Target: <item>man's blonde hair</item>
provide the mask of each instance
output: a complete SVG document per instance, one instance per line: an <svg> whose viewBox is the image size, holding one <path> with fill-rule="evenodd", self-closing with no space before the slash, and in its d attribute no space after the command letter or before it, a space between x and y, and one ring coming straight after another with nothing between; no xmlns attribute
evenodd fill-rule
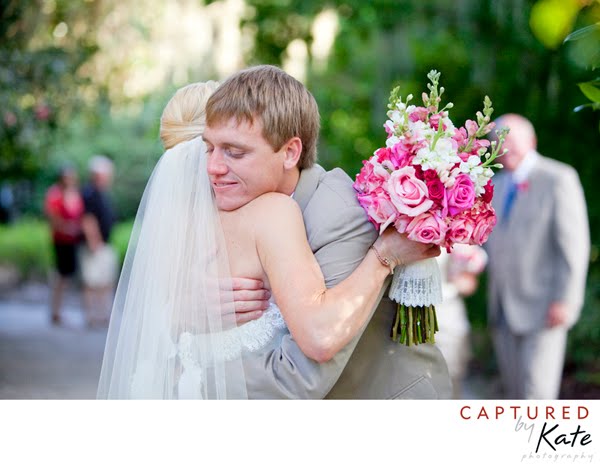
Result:
<svg viewBox="0 0 600 474"><path fill-rule="evenodd" d="M177 90L166 106L161 117L160 124L160 138L165 149L169 149L182 142L191 140L202 135L206 124L206 104L209 97L217 88L219 84L214 81L207 81L190 84Z"/></svg>
<svg viewBox="0 0 600 474"><path fill-rule="evenodd" d="M229 77L211 96L206 106L206 121L209 126L216 126L234 117L239 122L245 120L252 124L257 120L262 124L264 138L276 152L289 140L294 137L299 137L302 142L302 152L297 166L301 169L311 167L316 161L316 147L320 125L319 111L315 99L303 84L277 67L265 65L248 68Z"/></svg>

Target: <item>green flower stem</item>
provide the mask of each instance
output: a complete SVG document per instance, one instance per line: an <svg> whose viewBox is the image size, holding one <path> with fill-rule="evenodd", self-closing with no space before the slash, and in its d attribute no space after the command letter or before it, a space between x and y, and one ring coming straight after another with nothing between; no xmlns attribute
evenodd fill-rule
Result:
<svg viewBox="0 0 600 474"><path fill-rule="evenodd" d="M412 306L408 306L408 322L407 326L408 330L408 345L411 346L413 345L414 341L415 328L413 327L412 312Z"/></svg>
<svg viewBox="0 0 600 474"><path fill-rule="evenodd" d="M393 324L391 328L390 335L393 341L408 346L424 343L435 344L435 334L439 329L435 307L433 305L422 307L412 307L398 304Z"/></svg>

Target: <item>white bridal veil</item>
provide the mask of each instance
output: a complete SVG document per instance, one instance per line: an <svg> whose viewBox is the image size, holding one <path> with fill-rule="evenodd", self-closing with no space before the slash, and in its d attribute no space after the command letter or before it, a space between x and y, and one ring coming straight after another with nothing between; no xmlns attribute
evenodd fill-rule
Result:
<svg viewBox="0 0 600 474"><path fill-rule="evenodd" d="M232 301L225 300L231 295L226 286L230 284L228 259L223 235L206 170L205 145L199 137L170 148L160 159L149 181L141 201L117 289L106 344L98 390L98 399L243 399L247 397L240 342L233 337L226 337L236 325Z"/></svg>

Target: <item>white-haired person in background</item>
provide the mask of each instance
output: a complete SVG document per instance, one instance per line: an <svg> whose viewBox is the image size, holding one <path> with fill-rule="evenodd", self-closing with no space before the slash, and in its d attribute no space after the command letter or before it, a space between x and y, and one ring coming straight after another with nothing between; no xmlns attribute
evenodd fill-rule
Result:
<svg viewBox="0 0 600 474"><path fill-rule="evenodd" d="M117 263L116 254L110 245L109 240L115 220L114 208L109 195L109 190L112 184L114 173L114 163L106 156L98 155L91 158L89 164L89 181L84 187L82 192L85 208L83 220L83 229L85 240L81 254L81 271L86 321L89 326L106 326L110 317L114 290L117 273Z"/></svg>

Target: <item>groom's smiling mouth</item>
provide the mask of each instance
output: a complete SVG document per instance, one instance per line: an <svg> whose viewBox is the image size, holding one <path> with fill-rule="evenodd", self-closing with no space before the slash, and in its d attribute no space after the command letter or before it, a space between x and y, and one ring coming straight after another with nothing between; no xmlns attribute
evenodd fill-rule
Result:
<svg viewBox="0 0 600 474"><path fill-rule="evenodd" d="M221 181L219 182L213 182L212 184L214 189L225 189L233 186L237 184L237 182L229 182Z"/></svg>

